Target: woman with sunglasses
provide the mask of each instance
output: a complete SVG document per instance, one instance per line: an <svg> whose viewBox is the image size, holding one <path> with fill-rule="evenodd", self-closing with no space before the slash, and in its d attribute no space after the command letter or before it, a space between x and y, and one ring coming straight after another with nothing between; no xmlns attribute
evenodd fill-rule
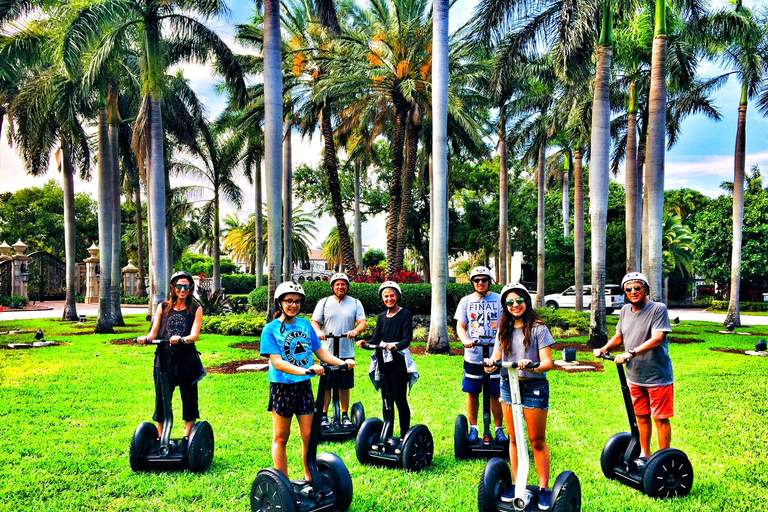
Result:
<svg viewBox="0 0 768 512"><path fill-rule="evenodd" d="M160 361L170 353L170 366L168 370L170 375L171 393L179 386L183 409L183 419L185 423L184 439L187 439L193 426L199 417L198 392L197 384L206 374L201 362L194 342L199 338L202 323L203 311L193 300L194 282L192 276L187 271L178 271L170 278L170 300L157 305L152 328L148 334L137 338L138 343L145 344L147 340L162 339L169 339L171 345L157 345L154 366L156 401L156 408L153 417L158 427L158 435L162 436L162 428L164 419L159 378Z"/></svg>
<svg viewBox="0 0 768 512"><path fill-rule="evenodd" d="M545 373L554 367L550 348L555 342L547 326L533 308L530 294L522 284L508 284L501 290L502 314L492 357L492 361L517 362L521 370L519 374L520 391L529 438L533 451L540 486L539 509L546 510L551 504L551 492L549 488L550 466L550 454L546 439L546 425L549 406L549 384ZM509 446L512 474L516 481L517 475L517 450L509 378L515 378L502 373L500 390L503 414L510 440ZM514 486L510 486L500 499L506 502L512 502L514 498ZM524 369L530 364L539 362L539 366L528 371Z"/></svg>

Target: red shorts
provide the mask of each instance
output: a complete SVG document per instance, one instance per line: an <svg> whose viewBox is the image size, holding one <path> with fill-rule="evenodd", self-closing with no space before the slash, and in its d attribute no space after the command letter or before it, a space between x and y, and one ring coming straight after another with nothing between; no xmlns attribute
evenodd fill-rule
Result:
<svg viewBox="0 0 768 512"><path fill-rule="evenodd" d="M639 416L650 415L656 419L667 419L674 416L674 385L651 387L645 387L629 383L629 387L635 414Z"/></svg>

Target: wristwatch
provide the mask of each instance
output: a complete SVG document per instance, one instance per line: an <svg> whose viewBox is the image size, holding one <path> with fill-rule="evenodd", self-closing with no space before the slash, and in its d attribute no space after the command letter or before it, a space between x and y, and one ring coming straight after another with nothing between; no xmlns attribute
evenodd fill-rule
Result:
<svg viewBox="0 0 768 512"><path fill-rule="evenodd" d="M636 351L633 349L628 350L628 352L631 356L633 358L637 355Z"/></svg>

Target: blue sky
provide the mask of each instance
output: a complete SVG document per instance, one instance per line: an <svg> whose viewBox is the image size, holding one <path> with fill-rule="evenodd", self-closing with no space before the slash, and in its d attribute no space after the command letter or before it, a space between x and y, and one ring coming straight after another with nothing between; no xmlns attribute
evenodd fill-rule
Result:
<svg viewBox="0 0 768 512"><path fill-rule="evenodd" d="M739 95L739 85L733 77L713 96L724 120L717 123L701 116L694 116L684 121L681 136L677 145L666 154L666 189L692 188L713 197L721 193L720 182L733 180L733 162ZM54 166L44 178L32 178L25 174L17 157L7 145L6 136L0 142L0 191L13 191L30 186L40 186L47 178L59 179ZM748 113L747 138L747 167L757 164L768 170L768 119L759 114L753 102ZM225 99L215 94L209 68L201 66L191 66L184 69L197 91L204 96L210 114L215 116L223 107ZM209 23L228 43L233 43L232 32L235 24L247 22L253 11L253 2L231 2L232 14L229 20L216 20ZM302 140L294 135L294 166L305 162L313 165L319 162L321 146L318 137L311 141ZM373 218L364 228L364 244L383 249L387 243L382 235L384 218ZM458 0L450 11L450 26L453 31L469 19L476 0ZM333 223L330 218L318 220L318 243L325 237ZM711 76L723 72L717 65L707 63L702 66L701 73ZM77 190L95 192L95 180L90 183L76 183ZM245 205L253 205L253 191L245 193ZM712 0L711 4L716 8L726 6L726 0ZM253 212L252 206L237 213L242 218ZM745 1L750 6L757 6L757 0ZM619 175L616 180L623 183L623 176Z"/></svg>

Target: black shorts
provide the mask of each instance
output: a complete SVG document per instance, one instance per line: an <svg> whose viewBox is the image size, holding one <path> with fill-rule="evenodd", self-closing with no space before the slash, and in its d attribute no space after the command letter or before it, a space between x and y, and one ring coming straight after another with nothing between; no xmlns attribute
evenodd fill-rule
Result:
<svg viewBox="0 0 768 512"><path fill-rule="evenodd" d="M312 414L314 410L314 403L313 392L310 380L306 380L295 383L270 383L270 399L268 407L268 411L273 411L280 416L290 418L294 415L300 416Z"/></svg>
<svg viewBox="0 0 768 512"><path fill-rule="evenodd" d="M348 370L341 370L337 371L327 372L326 373L331 379L335 379L338 384L339 388L346 390L354 388L354 369ZM328 381L329 391L332 381ZM354 359L353 357L348 359Z"/></svg>

